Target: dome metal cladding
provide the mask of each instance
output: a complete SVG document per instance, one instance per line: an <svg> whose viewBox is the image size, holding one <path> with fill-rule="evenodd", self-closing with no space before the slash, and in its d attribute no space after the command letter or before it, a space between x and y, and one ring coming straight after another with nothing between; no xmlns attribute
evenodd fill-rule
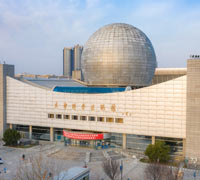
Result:
<svg viewBox="0 0 200 180"><path fill-rule="evenodd" d="M151 82L157 65L155 52L151 43L147 36L140 30L134 26L122 23L113 23L105 26L96 31L89 39L86 43L83 50L82 57L82 69L83 77L85 82L91 85L118 85L125 86L129 85L134 86L148 86Z"/></svg>

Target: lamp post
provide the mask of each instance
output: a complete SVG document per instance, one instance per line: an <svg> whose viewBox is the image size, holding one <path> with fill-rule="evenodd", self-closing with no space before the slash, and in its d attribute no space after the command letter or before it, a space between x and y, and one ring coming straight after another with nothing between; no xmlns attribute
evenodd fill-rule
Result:
<svg viewBox="0 0 200 180"><path fill-rule="evenodd" d="M193 175L195 179L196 180L197 178L197 158L194 158L193 161L194 166L195 170Z"/></svg>
<svg viewBox="0 0 200 180"><path fill-rule="evenodd" d="M123 180L123 161L121 160L120 170L121 174L121 180Z"/></svg>

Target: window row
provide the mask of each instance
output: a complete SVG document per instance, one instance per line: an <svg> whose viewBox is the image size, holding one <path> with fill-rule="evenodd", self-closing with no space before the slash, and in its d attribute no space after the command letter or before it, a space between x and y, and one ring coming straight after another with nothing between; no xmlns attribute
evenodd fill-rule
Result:
<svg viewBox="0 0 200 180"><path fill-rule="evenodd" d="M113 122L118 123L123 123L123 118L119 118L107 117L101 117L89 116L85 116L71 115L63 114L65 115L59 114L48 114L48 118L53 119L59 119L74 120L90 121L104 122L108 122L113 123Z"/></svg>

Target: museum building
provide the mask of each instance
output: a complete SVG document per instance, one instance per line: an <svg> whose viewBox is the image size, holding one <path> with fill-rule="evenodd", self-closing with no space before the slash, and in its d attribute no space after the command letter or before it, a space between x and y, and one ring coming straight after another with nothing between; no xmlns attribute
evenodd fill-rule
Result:
<svg viewBox="0 0 200 180"><path fill-rule="evenodd" d="M150 143L154 144L156 140L164 141L170 146L172 156L179 156L191 158L199 158L200 132L200 59L196 57L192 58L187 61L187 68L157 68L157 63L155 53L152 44L146 35L138 29L128 24L116 23L102 27L93 34L86 43L83 49L81 64L81 81L73 79L51 79L14 77L14 65L0 64L0 93L1 97L0 106L0 131L2 136L6 128L14 128L21 132L22 136L27 138L40 140L55 141L64 141L66 145L87 146L95 148L119 148L138 153L143 153L146 148Z"/></svg>

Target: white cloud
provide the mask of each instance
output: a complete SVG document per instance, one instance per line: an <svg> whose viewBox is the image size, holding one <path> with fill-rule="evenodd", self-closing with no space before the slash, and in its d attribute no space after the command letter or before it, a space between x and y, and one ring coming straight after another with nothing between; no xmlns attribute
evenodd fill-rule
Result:
<svg viewBox="0 0 200 180"><path fill-rule="evenodd" d="M62 74L62 50L64 46L72 46L78 43L83 44L94 31L106 24L116 22L125 22L133 25L139 28L149 36L155 48L159 65L163 67L172 66L170 67L184 66L188 55L199 51L199 47L200 37L199 33L200 23L199 19L200 15L199 6L190 7L186 5L182 4L180 0L165 0L161 1L157 0L128 1L94 0L21 0L14 1L12 0L0 0L0 59L3 57L8 62L16 65L17 72L46 73L51 73Z"/></svg>
<svg viewBox="0 0 200 180"><path fill-rule="evenodd" d="M77 43L81 44L84 43L91 34L96 29L95 25L101 18L105 16L105 9L101 9L97 0L93 2L89 1L85 2L72 0L66 1L58 1L46 0L42 1L38 0L34 1L21 1L22 5L16 1L15 2L3 0L5 1L0 1L0 39L4 41L0 41L0 57L3 56L11 63L17 65L17 72L21 72L26 71L34 73L51 73L62 74L62 50L64 46L72 46ZM38 68L37 64L41 64ZM11 49L14 49L11 54Z"/></svg>

